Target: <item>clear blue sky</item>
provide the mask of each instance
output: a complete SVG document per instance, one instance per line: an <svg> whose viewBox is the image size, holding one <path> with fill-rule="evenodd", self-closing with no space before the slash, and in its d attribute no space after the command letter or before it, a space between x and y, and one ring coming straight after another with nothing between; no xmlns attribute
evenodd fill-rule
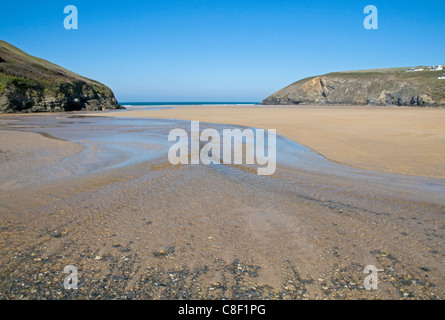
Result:
<svg viewBox="0 0 445 320"><path fill-rule="evenodd" d="M114 1L59 1L2 1L0 9L0 38L33 55L49 60L84 76L98 80L111 87L120 101L259 101L275 91L299 79L313 75L345 70L440 64L445 64L445 0L367 1L246 0ZM367 30L363 27L364 7L370 3L379 9L379 30ZM69 4L76 5L79 11L79 30L65 30L63 8Z"/></svg>

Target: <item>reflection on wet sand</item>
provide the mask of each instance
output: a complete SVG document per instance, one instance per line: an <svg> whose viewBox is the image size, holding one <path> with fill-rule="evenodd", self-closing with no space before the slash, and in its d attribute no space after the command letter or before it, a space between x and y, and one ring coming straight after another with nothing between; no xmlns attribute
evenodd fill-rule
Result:
<svg viewBox="0 0 445 320"><path fill-rule="evenodd" d="M190 126L188 122L164 120L86 118L51 116L16 117L0 127L1 172L0 213L2 220L0 235L0 299L71 298L177 299L181 298L284 299L419 298L432 299L444 296L444 196L445 184L444 180L383 174L355 169L331 162L308 149L281 137L277 141L278 171L272 176L258 176L254 167L241 165L169 165L166 154L170 145L166 138L170 129ZM78 267L80 283L77 291L63 290L63 269L67 264ZM363 268L373 264L380 269L378 290L366 291L363 286ZM228 126L207 125L219 130Z"/></svg>

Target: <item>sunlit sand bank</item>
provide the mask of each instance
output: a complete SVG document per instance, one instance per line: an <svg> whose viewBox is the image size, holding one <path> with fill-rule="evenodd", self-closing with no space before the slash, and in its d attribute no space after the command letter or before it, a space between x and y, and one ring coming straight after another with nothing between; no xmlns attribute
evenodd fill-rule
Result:
<svg viewBox="0 0 445 320"><path fill-rule="evenodd" d="M445 158L445 109L379 107L317 106L176 106L172 108L157 110L133 110L122 112L101 113L97 115L112 117L137 117L166 118L188 120L197 120L210 123L223 123L268 129L277 129L277 133L310 148L331 160L359 168L391 173L445 178L445 167L443 159Z"/></svg>

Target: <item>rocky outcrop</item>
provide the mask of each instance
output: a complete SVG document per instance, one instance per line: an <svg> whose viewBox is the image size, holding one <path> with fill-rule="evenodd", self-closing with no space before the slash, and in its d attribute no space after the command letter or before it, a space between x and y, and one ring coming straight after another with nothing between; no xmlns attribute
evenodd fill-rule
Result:
<svg viewBox="0 0 445 320"><path fill-rule="evenodd" d="M261 104L335 104L358 105L385 105L408 106L445 106L445 81L437 79L439 72L428 71L408 73L404 67L396 69L383 69L334 73L303 79L273 94L264 100Z"/></svg>
<svg viewBox="0 0 445 320"><path fill-rule="evenodd" d="M42 59L31 56L4 41L0 41L0 113L33 112L58 112L63 111L121 109L112 91L106 86L96 81L83 77L61 67Z"/></svg>

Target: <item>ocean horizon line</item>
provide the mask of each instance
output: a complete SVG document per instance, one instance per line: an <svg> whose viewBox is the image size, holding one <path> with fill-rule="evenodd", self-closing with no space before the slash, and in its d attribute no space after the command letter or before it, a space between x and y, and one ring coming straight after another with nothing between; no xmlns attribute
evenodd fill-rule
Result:
<svg viewBox="0 0 445 320"><path fill-rule="evenodd" d="M161 106L172 105L257 105L261 103L259 102L231 102L226 101L222 102L211 102L203 101L185 102L187 101L181 102L170 102L166 101L168 102L119 102L120 105L127 106L156 106L163 105Z"/></svg>

